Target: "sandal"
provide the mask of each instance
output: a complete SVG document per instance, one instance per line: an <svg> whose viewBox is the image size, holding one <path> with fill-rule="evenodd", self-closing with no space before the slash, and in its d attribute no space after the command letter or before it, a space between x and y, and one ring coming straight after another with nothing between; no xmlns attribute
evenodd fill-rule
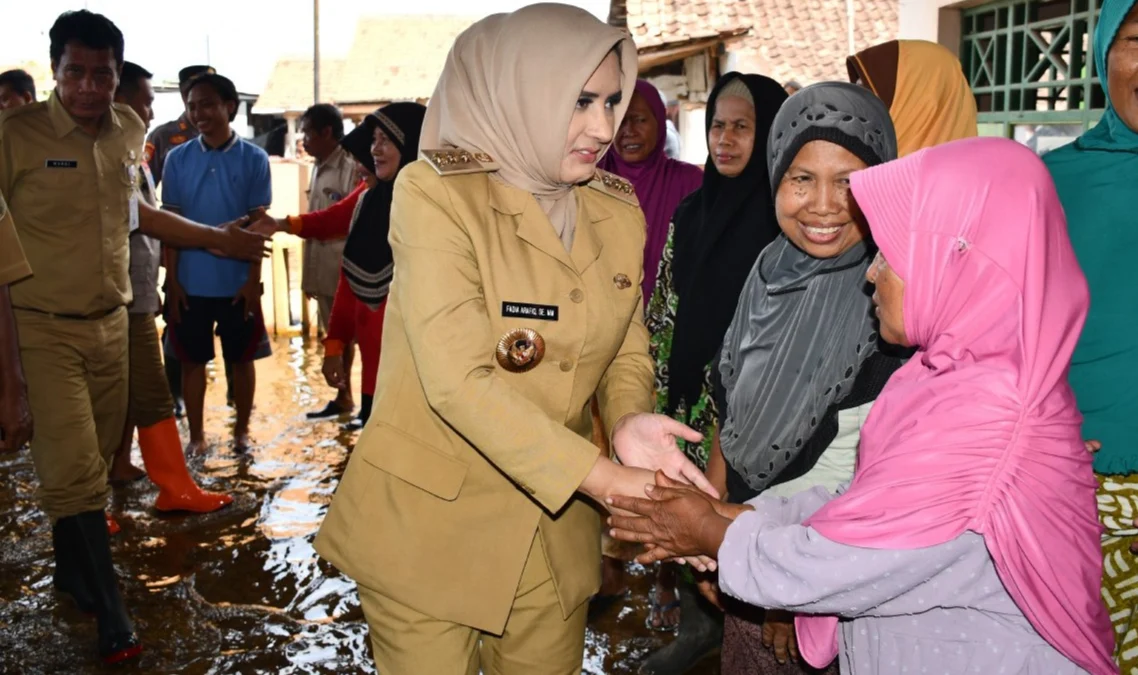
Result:
<svg viewBox="0 0 1138 675"><path fill-rule="evenodd" d="M661 605L657 596L658 586L653 586L649 593L649 612L644 624L648 630L665 633L675 633L679 625L679 617L676 618L675 623L668 625L665 621L665 615L680 608L680 602L678 589L672 589L676 599L666 604Z"/></svg>

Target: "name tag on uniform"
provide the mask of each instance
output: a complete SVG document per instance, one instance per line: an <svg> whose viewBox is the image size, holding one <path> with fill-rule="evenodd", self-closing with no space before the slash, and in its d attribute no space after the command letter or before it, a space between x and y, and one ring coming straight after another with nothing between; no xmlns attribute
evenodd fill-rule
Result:
<svg viewBox="0 0 1138 675"><path fill-rule="evenodd" d="M74 169L78 168L79 164L77 160L59 159L47 159L45 163L46 168L61 169Z"/></svg>
<svg viewBox="0 0 1138 675"><path fill-rule="evenodd" d="M522 303L503 301L502 306L502 315L506 317L535 319L549 321L558 321L558 316L559 310L557 306L553 306Z"/></svg>

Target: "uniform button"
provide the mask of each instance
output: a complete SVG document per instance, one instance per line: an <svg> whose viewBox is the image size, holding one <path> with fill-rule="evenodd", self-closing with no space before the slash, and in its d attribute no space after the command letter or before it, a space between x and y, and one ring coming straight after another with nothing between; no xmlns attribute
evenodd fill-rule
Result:
<svg viewBox="0 0 1138 675"><path fill-rule="evenodd" d="M477 290L479 295L483 295L484 293L483 287L479 286Z"/></svg>
<svg viewBox="0 0 1138 675"><path fill-rule="evenodd" d="M560 368L562 372L568 372L572 370L573 364L571 360L565 359L560 362Z"/></svg>
<svg viewBox="0 0 1138 675"><path fill-rule="evenodd" d="M575 303L581 303L584 299L584 293L579 289L573 289L570 294L570 299Z"/></svg>

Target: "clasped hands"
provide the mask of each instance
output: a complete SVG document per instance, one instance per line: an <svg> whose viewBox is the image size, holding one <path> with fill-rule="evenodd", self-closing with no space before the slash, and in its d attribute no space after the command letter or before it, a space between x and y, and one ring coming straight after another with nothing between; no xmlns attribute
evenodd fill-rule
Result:
<svg viewBox="0 0 1138 675"><path fill-rule="evenodd" d="M691 536L703 529L703 519L708 516L723 520L716 509L726 512L739 508L720 502L720 496L704 475L683 453L676 442L677 437L693 443L702 440L701 434L667 416L652 414L636 414L623 417L614 428L612 437L615 453L624 466L640 469L608 491L603 501L612 513L609 520L614 538L645 544L646 551L636 559L642 563L670 560L690 564L702 572L716 569L717 542L712 548L710 541L698 541Z"/></svg>

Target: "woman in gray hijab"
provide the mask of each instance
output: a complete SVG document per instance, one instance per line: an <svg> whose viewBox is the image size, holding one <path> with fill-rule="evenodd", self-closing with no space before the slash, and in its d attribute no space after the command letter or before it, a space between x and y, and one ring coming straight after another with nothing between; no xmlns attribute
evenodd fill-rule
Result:
<svg viewBox="0 0 1138 675"><path fill-rule="evenodd" d="M850 173L897 158L896 137L886 106L868 90L844 83L821 83L800 90L781 107L769 134L767 162L781 235L761 253L747 280L721 352L717 400L723 421L719 441L726 467L728 500L739 504L761 493L788 496L818 484L832 490L852 477L858 434L874 399L903 359L880 350L866 272L876 252L865 224L848 194ZM726 602L722 673L726 674L787 672L777 664L798 660L791 616Z"/></svg>

